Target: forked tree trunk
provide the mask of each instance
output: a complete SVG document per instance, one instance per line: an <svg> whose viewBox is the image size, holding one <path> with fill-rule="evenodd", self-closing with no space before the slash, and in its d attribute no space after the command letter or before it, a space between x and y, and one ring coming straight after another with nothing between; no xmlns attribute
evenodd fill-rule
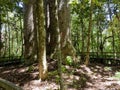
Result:
<svg viewBox="0 0 120 90"><path fill-rule="evenodd" d="M47 68L46 53L46 34L44 25L45 23L44 11L43 4L43 0L37 0L37 8L38 8L36 12L38 17L37 16L38 22L38 38L39 36L38 42L39 46L38 44L39 48L38 56L39 66L39 77L42 81L43 80L46 78L47 74Z"/></svg>

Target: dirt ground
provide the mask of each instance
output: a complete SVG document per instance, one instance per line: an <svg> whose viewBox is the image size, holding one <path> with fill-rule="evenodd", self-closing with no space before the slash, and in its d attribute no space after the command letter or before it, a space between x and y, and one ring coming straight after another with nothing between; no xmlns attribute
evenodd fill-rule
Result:
<svg viewBox="0 0 120 90"><path fill-rule="evenodd" d="M65 90L120 90L120 66L106 66L98 64L91 64L91 65L87 67L84 65L76 65L72 66L64 65L63 70L63 77ZM37 64L34 64L34 65L30 67L21 65L17 65L1 66L0 69L0 78L2 78L12 82L19 86L20 86L24 89L22 90L58 90L59 86L59 77L57 73L56 67L53 63L53 67L48 67L49 69L48 77L47 80L43 81L38 80L38 68ZM50 64L49 64L50 66L52 65Z"/></svg>

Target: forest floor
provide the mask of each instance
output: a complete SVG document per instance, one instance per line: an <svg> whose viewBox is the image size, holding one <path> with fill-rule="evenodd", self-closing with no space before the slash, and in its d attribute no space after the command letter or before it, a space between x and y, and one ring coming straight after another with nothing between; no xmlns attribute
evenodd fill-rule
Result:
<svg viewBox="0 0 120 90"><path fill-rule="evenodd" d="M65 90L120 90L120 66L106 66L99 64L92 64L87 67L88 66L82 65L77 65L77 64L73 66L68 65L64 65L64 67L62 67L63 73L64 84ZM56 69L57 67L55 62L52 63L52 61L49 65L48 79L44 81L40 82L38 79L38 68L37 64L32 65L34 66L27 67L29 66L17 65L1 66L0 69L0 78L2 78L12 82L19 86L20 86L24 89L22 90L58 90L59 86L59 77Z"/></svg>

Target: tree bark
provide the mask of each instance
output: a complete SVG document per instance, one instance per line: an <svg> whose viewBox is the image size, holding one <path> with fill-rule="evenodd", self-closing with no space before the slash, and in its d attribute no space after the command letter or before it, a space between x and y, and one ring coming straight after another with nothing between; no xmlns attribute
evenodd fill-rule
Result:
<svg viewBox="0 0 120 90"><path fill-rule="evenodd" d="M37 4L36 0L34 0L33 11L33 15L34 29L34 54L36 57L35 61L36 59L38 62L38 50L39 52L38 47L38 31L37 24L38 26L37 19L37 13L36 15L37 8Z"/></svg>
<svg viewBox="0 0 120 90"><path fill-rule="evenodd" d="M35 36L36 36L34 31L34 27L33 14L33 7L34 3L33 0L27 0L29 1L25 3L24 6L25 11L24 14L24 47L25 49L24 54L25 60L25 64L29 65L33 63L36 59L37 58L34 51L35 49L34 50L35 46L35 38L36 40Z"/></svg>
<svg viewBox="0 0 120 90"><path fill-rule="evenodd" d="M85 33L84 35L85 27L84 29L85 26L83 20L83 19L82 17L80 21L81 23L82 35L82 44L81 55L81 59L85 60L84 59L85 55L84 50L85 52L84 48L85 50Z"/></svg>
<svg viewBox="0 0 120 90"><path fill-rule="evenodd" d="M50 21L49 28L49 32L50 38L49 36L50 39L48 43L48 53L51 58L53 58L54 54L56 53L58 42L59 36L58 23L57 9L57 0L49 0L48 4L49 2L49 21L50 19L49 23Z"/></svg>
<svg viewBox="0 0 120 90"><path fill-rule="evenodd" d="M0 54L0 57L2 56L2 49L4 45L3 45L3 43L2 43L2 20L1 20L1 11L0 11L0 52L1 54ZM1 10L1 9L0 9Z"/></svg>
<svg viewBox="0 0 120 90"><path fill-rule="evenodd" d="M1 11L0 12L0 53L1 53L2 53L1 49L3 48L2 39L2 30L1 32L2 28L2 24L1 15ZM1 55L3 54L0 54L0 57ZM1 7L0 9L1 10Z"/></svg>
<svg viewBox="0 0 120 90"><path fill-rule="evenodd" d="M59 2L58 6L59 4L58 9L58 19L60 32L61 42L61 50L63 59L65 62L64 58L65 60L66 56L70 56L74 57L75 60L75 56L76 52L74 47L73 47L70 35L70 10L69 3L68 5L69 0L59 0L58 4Z"/></svg>
<svg viewBox="0 0 120 90"><path fill-rule="evenodd" d="M89 23L88 32L87 45L87 51L85 61L85 62L86 67L89 63L89 59L90 49L90 40L91 36L92 24L92 19L93 7L93 0L91 0L90 13Z"/></svg>
<svg viewBox="0 0 120 90"><path fill-rule="evenodd" d="M38 18L37 16L38 20L38 34L39 40L38 38L39 50L38 54L39 66L39 77L42 81L43 80L47 77L47 68L46 53L46 34L44 25L45 23L44 11L43 4L43 0L37 0L38 5L37 3L38 10L37 8L38 11L36 11Z"/></svg>

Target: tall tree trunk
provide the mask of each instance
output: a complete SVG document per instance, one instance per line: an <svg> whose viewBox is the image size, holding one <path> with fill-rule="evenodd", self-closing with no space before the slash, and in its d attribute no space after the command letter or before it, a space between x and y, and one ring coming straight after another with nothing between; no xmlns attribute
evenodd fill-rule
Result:
<svg viewBox="0 0 120 90"><path fill-rule="evenodd" d="M114 33L114 29L112 29L112 42L113 52L114 54L115 55L115 42ZM110 0L107 1L108 7L109 16L111 23L112 21L112 13L110 5ZM116 57L114 56L114 58Z"/></svg>
<svg viewBox="0 0 120 90"><path fill-rule="evenodd" d="M59 27L61 35L61 46L64 47L66 43L66 42L69 38L70 30L70 25L69 27L70 21L70 15L69 11L68 0L59 0L59 4L58 15L59 23Z"/></svg>
<svg viewBox="0 0 120 90"><path fill-rule="evenodd" d="M84 50L85 52L84 48L85 50L85 36L84 31L85 33L85 27L84 29L85 26L83 20L83 19L82 17L80 21L81 23L82 35L82 43L81 56L82 61L83 60L85 56Z"/></svg>
<svg viewBox="0 0 120 90"><path fill-rule="evenodd" d="M38 18L37 16L38 20L38 34L39 40L38 38L39 50L38 54L39 66L39 77L42 81L43 80L46 78L47 74L47 68L46 53L46 34L44 24L45 24L44 9L43 4L43 0L37 0L38 5L37 3L38 10L37 8L38 11L36 11Z"/></svg>
<svg viewBox="0 0 120 90"><path fill-rule="evenodd" d="M48 19L50 19L49 15L50 17L49 12L49 2L48 4L49 0L44 0L44 5L45 19L45 24L46 36L47 36L46 39L46 52L47 56L50 56L49 46L50 40L50 33L49 28L50 20Z"/></svg>
<svg viewBox="0 0 120 90"><path fill-rule="evenodd" d="M99 21L97 21L97 58L99 54L99 37L100 39L99 35L100 37L99 33L100 35L99 26Z"/></svg>
<svg viewBox="0 0 120 90"><path fill-rule="evenodd" d="M69 3L68 5L69 0L59 0L58 4L59 2L58 11L58 19L60 32L61 40L61 50L63 59L65 59L66 56L70 56L75 57L76 52L74 47L73 47L70 35L70 10Z"/></svg>
<svg viewBox="0 0 120 90"><path fill-rule="evenodd" d="M85 65L88 65L89 64L89 60L90 48L90 41L91 35L92 23L92 19L93 7L93 0L91 0L90 12L89 25L88 29L88 33L87 46L87 51L85 61Z"/></svg>
<svg viewBox="0 0 120 90"><path fill-rule="evenodd" d="M49 14L48 8L49 4L48 6L48 1L50 0L44 0L44 7L45 19L45 30L47 31L49 22L48 21L48 14L49 16L48 12ZM46 33L47 33L48 32L46 32Z"/></svg>
<svg viewBox="0 0 120 90"><path fill-rule="evenodd" d="M35 61L36 59L38 62L38 50L39 52L38 45L38 34L37 21L37 13L36 15L37 7L37 2L38 1L34 0L33 11L33 15L34 29L34 54L36 57Z"/></svg>
<svg viewBox="0 0 120 90"><path fill-rule="evenodd" d="M57 35L59 35L58 26L58 22L57 9L57 0L49 0L48 4L49 2L49 18L50 22L49 26L49 30L50 38L49 36L50 39L48 43L50 44L48 44L49 48L48 46L48 52L50 57L53 58L54 54L55 54L57 49L58 41L59 36Z"/></svg>
<svg viewBox="0 0 120 90"><path fill-rule="evenodd" d="M33 0L27 0L29 1L25 3L24 6L25 6L24 9L25 9L24 16L24 41L25 49L24 54L25 60L25 64L29 65L33 63L36 59L37 57L35 55L34 49L35 51L34 46L35 48L35 38L36 40L35 36L36 36L34 31L34 27L33 14L33 4L34 4Z"/></svg>
<svg viewBox="0 0 120 90"><path fill-rule="evenodd" d="M0 54L1 52L0 57L2 54L2 50L1 49L3 48L2 37L2 24L1 15L1 11L0 12ZM0 9L1 10L1 7Z"/></svg>

